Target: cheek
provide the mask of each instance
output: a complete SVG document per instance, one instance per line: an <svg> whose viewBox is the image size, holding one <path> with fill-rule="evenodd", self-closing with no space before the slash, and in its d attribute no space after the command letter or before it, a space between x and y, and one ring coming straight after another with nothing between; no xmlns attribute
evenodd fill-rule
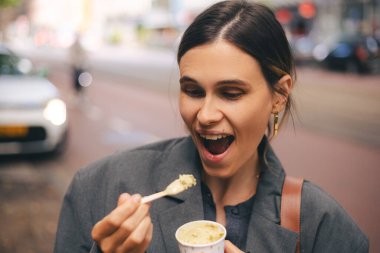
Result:
<svg viewBox="0 0 380 253"><path fill-rule="evenodd" d="M271 104L261 103L259 104L254 104L246 105L243 110L239 110L238 109L239 113L235 113L235 122L240 125L242 130L243 134L248 134L249 136L253 135L257 136L258 135L260 136L265 133L270 118L271 112Z"/></svg>
<svg viewBox="0 0 380 253"><path fill-rule="evenodd" d="M191 100L185 96L184 95L180 95L179 102L179 109L181 116L187 127L191 127L190 126L196 114L196 109L193 102L191 102Z"/></svg>

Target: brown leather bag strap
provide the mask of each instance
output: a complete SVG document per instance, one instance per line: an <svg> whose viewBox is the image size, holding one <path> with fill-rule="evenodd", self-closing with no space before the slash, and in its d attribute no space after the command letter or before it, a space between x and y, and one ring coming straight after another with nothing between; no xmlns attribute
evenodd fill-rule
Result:
<svg viewBox="0 0 380 253"><path fill-rule="evenodd" d="M281 203L281 226L295 232L299 234L298 238L296 252L300 252L300 227L301 199L303 180L302 178L298 178L286 176L283 187Z"/></svg>

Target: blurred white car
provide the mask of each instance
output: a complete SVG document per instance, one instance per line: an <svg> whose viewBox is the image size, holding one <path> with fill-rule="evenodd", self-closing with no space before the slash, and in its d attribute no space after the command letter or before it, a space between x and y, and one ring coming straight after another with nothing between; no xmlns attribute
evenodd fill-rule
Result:
<svg viewBox="0 0 380 253"><path fill-rule="evenodd" d="M62 151L67 138L67 133L68 127L66 106L65 102L61 99L58 89L47 79L37 75L26 74L31 71L31 62L25 59L20 58L7 48L0 44L0 155L17 154L44 153Z"/></svg>

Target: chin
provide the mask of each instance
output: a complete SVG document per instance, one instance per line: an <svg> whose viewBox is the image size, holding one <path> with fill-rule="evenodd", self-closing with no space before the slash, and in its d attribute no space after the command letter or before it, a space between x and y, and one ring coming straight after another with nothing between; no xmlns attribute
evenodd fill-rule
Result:
<svg viewBox="0 0 380 253"><path fill-rule="evenodd" d="M203 170L206 175L212 177L223 179L227 179L232 177L234 173L229 169L224 167L214 168L207 166L203 163Z"/></svg>

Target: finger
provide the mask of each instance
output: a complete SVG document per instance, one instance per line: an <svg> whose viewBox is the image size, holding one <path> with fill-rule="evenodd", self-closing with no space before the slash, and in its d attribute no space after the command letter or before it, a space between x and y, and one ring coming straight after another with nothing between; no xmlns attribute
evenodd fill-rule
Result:
<svg viewBox="0 0 380 253"><path fill-rule="evenodd" d="M238 248L232 243L228 240L225 240L225 253L245 253Z"/></svg>
<svg viewBox="0 0 380 253"><path fill-rule="evenodd" d="M128 251L135 253L144 252L149 245L151 241L152 235L153 227L150 216L146 216L143 220L123 244L121 248L123 250L120 252L130 252Z"/></svg>
<svg viewBox="0 0 380 253"><path fill-rule="evenodd" d="M151 220L147 221L149 222L147 232L145 236L145 238L141 244L134 248L135 249L130 252L132 253L143 253L147 251L147 249L149 246L152 239L153 230L153 226L151 222Z"/></svg>
<svg viewBox="0 0 380 253"><path fill-rule="evenodd" d="M148 225L148 228L146 233L145 234L145 238L143 241L139 246L135 247L135 250L132 252L135 253L142 253L146 252L148 248L151 241L152 241L153 233L153 225L151 220L149 216L149 220L147 221ZM143 236L142 234L139 236Z"/></svg>
<svg viewBox="0 0 380 253"><path fill-rule="evenodd" d="M132 196L125 196L124 203L117 207L108 215L100 221L95 225L92 231L92 238L97 242L103 238L107 237L118 229L124 221L136 211L140 204L139 204L141 200L141 196L136 194Z"/></svg>
<svg viewBox="0 0 380 253"><path fill-rule="evenodd" d="M102 245L101 246L107 249L112 249L118 247L136 230L139 225L144 219L145 218L149 216L149 206L145 205L140 205L138 209L127 219L126 219L116 231L102 241Z"/></svg>
<svg viewBox="0 0 380 253"><path fill-rule="evenodd" d="M153 226L152 222L150 222L148 231L143 244L143 251L145 252L149 245L152 239L153 235Z"/></svg>
<svg viewBox="0 0 380 253"><path fill-rule="evenodd" d="M120 195L118 200L118 204L117 204L118 206L122 204L126 201L131 197L128 193L124 193Z"/></svg>
<svg viewBox="0 0 380 253"><path fill-rule="evenodd" d="M135 251L132 253L143 253L147 251L147 249L149 246L153 236L153 225L150 220L150 222L149 227L144 240L139 247L137 247Z"/></svg>

